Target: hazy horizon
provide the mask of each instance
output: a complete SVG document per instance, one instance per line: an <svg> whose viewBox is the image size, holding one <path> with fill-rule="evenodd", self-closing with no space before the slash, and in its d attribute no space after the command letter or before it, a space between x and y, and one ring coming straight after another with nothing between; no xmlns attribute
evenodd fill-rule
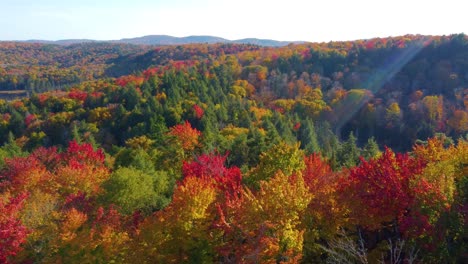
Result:
<svg viewBox="0 0 468 264"><path fill-rule="evenodd" d="M246 0L230 1L202 0L198 1L178 0L167 1L135 0L130 2L121 0L105 0L99 1L85 0L77 1L55 0L3 0L0 4L0 40L49 40L80 39L103 40L114 40L152 35L168 35L177 37L196 36L214 36L232 40L248 38L270 39L282 41L304 41L317 42L340 41L407 35L448 35L468 32L468 25L464 20L464 10L458 0L447 0L443 2L431 0L422 3L400 0L379 2L367 0L346 1L342 0L320 1L293 0L287 1Z"/></svg>
<svg viewBox="0 0 468 264"><path fill-rule="evenodd" d="M154 36L164 36L180 38L195 37L209 37L220 38L224 39L228 41L233 41L247 39L251 39L268 40L284 42L306 42L315 43L328 42L353 41L369 39L378 38L396 37L408 35L426 35L424 34L412 34L408 33L408 34L395 35L389 36L384 36L386 37L381 36L365 38L355 39L338 40L320 41L309 41L297 39L293 40L275 39L258 38L254 36L250 37L240 38L236 39L232 39L226 38L222 36L204 35L175 36L163 34L154 34L141 36L131 37L124 37L116 39L100 39L78 38L56 39L36 39L38 38L30 39L26 39L18 40L20 39L4 40L0 40L1 41L10 42L8 41L17 42L40 41L52 41L50 42L73 40L86 40L99 42L114 41L147 37ZM430 36L438 36L447 35L445 36L460 34L466 34L463 32L454 33L437 35L427 35Z"/></svg>

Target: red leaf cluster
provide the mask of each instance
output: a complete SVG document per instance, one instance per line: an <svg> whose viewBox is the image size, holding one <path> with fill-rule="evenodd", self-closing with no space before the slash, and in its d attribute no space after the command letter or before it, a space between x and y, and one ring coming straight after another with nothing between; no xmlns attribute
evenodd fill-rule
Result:
<svg viewBox="0 0 468 264"><path fill-rule="evenodd" d="M195 177L202 178L207 177L215 180L216 187L225 193L228 198L235 198L240 194L242 177L240 169L236 166L229 168L225 167L225 163L227 155L222 156L214 154L203 154L195 160L191 162L184 162L182 169L184 177Z"/></svg>
<svg viewBox="0 0 468 264"><path fill-rule="evenodd" d="M25 122L24 120L26 126L29 127L30 124L36 119L36 115L32 114L28 114L25 118Z"/></svg>
<svg viewBox="0 0 468 264"><path fill-rule="evenodd" d="M417 208L416 204L419 198L425 195L430 188L418 188L428 185L416 177L422 172L425 165L423 161L417 158L413 158L406 154L396 154L387 147L383 154L378 158L367 161L361 158L361 165L351 169L349 177L343 179L339 191L343 196L343 202L348 203L351 210L352 218L357 219L358 223L370 229L377 229L384 223L390 224L396 221L398 222L404 219L410 214L414 217L418 216L413 213L413 209ZM418 221L424 219L420 217Z"/></svg>
<svg viewBox="0 0 468 264"><path fill-rule="evenodd" d="M75 141L70 141L69 145L66 151L62 154L61 158L71 166L77 168L81 168L84 164L89 165L102 166L104 162L105 158L104 152L100 149L94 150L91 144L86 143L82 144L79 144Z"/></svg>
<svg viewBox="0 0 468 264"><path fill-rule="evenodd" d="M22 193L17 196L12 198L5 202L0 198L0 263L10 263L9 258L16 255L22 249L21 245L25 242L28 234L28 230L22 223L20 219L18 219L18 214L22 207L24 200L29 196L25 193Z"/></svg>
<svg viewBox="0 0 468 264"><path fill-rule="evenodd" d="M69 98L83 102L87 99L88 95L88 93L83 91L75 90L71 90L68 94L68 96Z"/></svg>
<svg viewBox="0 0 468 264"><path fill-rule="evenodd" d="M136 85L136 86L140 86L144 81L144 78L139 76L129 75L127 76L123 76L115 80L115 83L120 86L123 87L130 83Z"/></svg>
<svg viewBox="0 0 468 264"><path fill-rule="evenodd" d="M201 107L196 104L193 107L194 112L195 116L197 119L201 119L202 118L204 114L204 110Z"/></svg>

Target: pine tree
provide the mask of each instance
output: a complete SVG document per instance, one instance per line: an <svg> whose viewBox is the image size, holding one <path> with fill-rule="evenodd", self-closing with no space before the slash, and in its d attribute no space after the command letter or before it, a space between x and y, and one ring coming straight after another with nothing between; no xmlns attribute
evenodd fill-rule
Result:
<svg viewBox="0 0 468 264"><path fill-rule="evenodd" d="M325 122L320 123L317 127L317 137L320 149L322 150L322 155L326 157L330 158L334 155L336 159L336 153L337 151L340 147L340 143L337 137L332 131L329 123L325 121Z"/></svg>
<svg viewBox="0 0 468 264"><path fill-rule="evenodd" d="M72 135L72 140L76 141L79 144L83 143L82 142L82 138L79 132L79 131L78 127L76 123L75 122L72 126L71 137Z"/></svg>
<svg viewBox="0 0 468 264"><path fill-rule="evenodd" d="M232 144L232 148L229 154L228 159L230 165L235 165L233 166L241 167L246 164L248 164L249 158L248 136L247 134L242 134L237 137L234 140Z"/></svg>
<svg viewBox="0 0 468 264"><path fill-rule="evenodd" d="M302 144L304 150L309 154L315 153L319 153L321 150L319 145L316 131L312 120L310 119L306 119L301 125L299 138Z"/></svg>
<svg viewBox="0 0 468 264"><path fill-rule="evenodd" d="M248 135L247 136L247 145L249 150L248 154L248 158L249 166L251 167L257 165L259 158L260 154L266 150L267 148L266 140L264 135L262 134L258 128L252 127L249 131Z"/></svg>
<svg viewBox="0 0 468 264"><path fill-rule="evenodd" d="M357 140L353 133L351 132L348 139L345 141L339 149L337 155L337 159L340 165L344 166L349 168L357 165L359 161L360 151L356 144L356 140Z"/></svg>
<svg viewBox="0 0 468 264"><path fill-rule="evenodd" d="M374 158L381 154L379 147L377 143L374 138L375 137L370 137L372 138L369 138L362 152L362 156L367 160L371 159L369 158Z"/></svg>
<svg viewBox="0 0 468 264"><path fill-rule="evenodd" d="M293 133L292 128L290 124L286 118L275 114L274 117L277 130L282 139L288 143L292 144L296 142L296 138Z"/></svg>
<svg viewBox="0 0 468 264"><path fill-rule="evenodd" d="M281 141L281 137L278 132L275 126L271 121L270 119L266 119L263 123L263 128L265 129L266 133L266 140L265 140L268 147L269 147L273 146Z"/></svg>
<svg viewBox="0 0 468 264"><path fill-rule="evenodd" d="M6 143L0 148L0 168L2 168L4 164L4 158L9 158L16 157L25 156L27 153L22 150L20 146L16 143L15 138L12 132L10 131L8 135L8 139Z"/></svg>

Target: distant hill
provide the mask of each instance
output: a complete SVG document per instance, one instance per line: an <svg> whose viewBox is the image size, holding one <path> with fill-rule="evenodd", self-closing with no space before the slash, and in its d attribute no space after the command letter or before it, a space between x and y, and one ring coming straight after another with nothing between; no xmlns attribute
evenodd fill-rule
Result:
<svg viewBox="0 0 468 264"><path fill-rule="evenodd" d="M150 35L146 36L134 38L128 38L119 40L115 40L111 42L134 44L141 45L141 44L146 45L174 45L194 43L210 43L208 44L217 43L226 43L231 41L223 38L211 36L196 36L180 37L175 37L167 35Z"/></svg>
<svg viewBox="0 0 468 264"><path fill-rule="evenodd" d="M230 40L214 36L197 36L177 37L166 35L150 35L134 38L126 38L118 40L99 41L87 39L72 39L52 41L46 40L28 40L23 42L34 43L68 45L81 43L102 42L119 43L139 45L179 45L197 43L206 43L210 44L217 43L228 43L251 44L274 47L285 46L291 43L303 43L303 41L280 41L268 39L247 38L236 40Z"/></svg>
<svg viewBox="0 0 468 264"><path fill-rule="evenodd" d="M62 40L53 41L47 40L27 40L23 42L32 43L51 44L64 45L68 45L84 43L89 43L100 42L96 40L84 39L66 39Z"/></svg>
<svg viewBox="0 0 468 264"><path fill-rule="evenodd" d="M231 41L234 43L245 44L252 44L256 45L265 46L277 47L286 46L289 44L293 43L297 44L306 43L303 41L281 41L266 39L248 38L236 40Z"/></svg>

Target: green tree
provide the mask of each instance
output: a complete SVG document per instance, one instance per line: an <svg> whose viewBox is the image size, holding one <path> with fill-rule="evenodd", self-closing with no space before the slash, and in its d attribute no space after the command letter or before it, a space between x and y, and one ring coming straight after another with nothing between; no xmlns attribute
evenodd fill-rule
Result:
<svg viewBox="0 0 468 264"><path fill-rule="evenodd" d="M339 165L350 168L357 165L359 161L360 153L360 151L356 144L356 138L355 138L353 133L351 132L348 139L344 142L338 150L337 155L337 160Z"/></svg>
<svg viewBox="0 0 468 264"><path fill-rule="evenodd" d="M241 167L248 164L249 160L248 134L242 134L238 136L237 136L232 143L231 151L230 152L228 158L229 164L234 166Z"/></svg>
<svg viewBox="0 0 468 264"><path fill-rule="evenodd" d="M247 136L247 145L249 150L248 155L248 163L249 167L255 166L258 164L260 155L263 152L267 149L267 146L265 136L261 133L259 129L255 127L251 127Z"/></svg>
<svg viewBox="0 0 468 264"><path fill-rule="evenodd" d="M302 147L305 151L306 153L310 154L315 153L319 153L321 149L320 148L318 141L317 134L312 120L310 119L306 119L301 125L301 127L299 131L299 138L301 142Z"/></svg>
<svg viewBox="0 0 468 264"><path fill-rule="evenodd" d="M277 130L275 126L270 119L266 119L263 123L263 126L266 132L266 140L267 146L271 147L272 146L280 142L281 141L281 137Z"/></svg>
<svg viewBox="0 0 468 264"><path fill-rule="evenodd" d="M155 172L155 166L153 158L157 157L156 153L150 156L148 152L143 149L139 148L133 149L135 148L124 148L118 152L115 157L114 168L118 169L121 167L133 167L136 169L149 173Z"/></svg>
<svg viewBox="0 0 468 264"><path fill-rule="evenodd" d="M123 95L125 102L125 108L130 111L134 109L136 107L140 100L140 95L136 89L134 85L129 85L129 86L125 91Z"/></svg>
<svg viewBox="0 0 468 264"><path fill-rule="evenodd" d="M285 116L282 116L278 113L273 114L273 118L275 121L276 126L278 133L284 141L291 144L295 143L297 140L293 133L292 128L289 121Z"/></svg>
<svg viewBox="0 0 468 264"><path fill-rule="evenodd" d="M304 152L299 149L299 143L292 145L288 144L282 141L274 145L260 155L260 160L258 165L254 168L252 170L246 180L248 184L256 188L260 181L269 179L274 176L280 171L285 175L289 176L296 172L300 172L305 167L303 157L304 159Z"/></svg>
<svg viewBox="0 0 468 264"><path fill-rule="evenodd" d="M375 137L372 137L368 139L368 140L362 151L362 156L367 160L371 159L369 158L374 158L381 154L379 147L377 143L374 138Z"/></svg>
<svg viewBox="0 0 468 264"><path fill-rule="evenodd" d="M320 148L322 150L322 154L323 156L331 158L332 156L336 156L336 153L339 148L340 143L336 135L332 132L331 127L329 123L325 121L325 122L320 123L317 127L317 137Z"/></svg>
<svg viewBox="0 0 468 264"><path fill-rule="evenodd" d="M15 138L12 132L9 132L7 141L0 149L0 168L4 168L3 167L5 163L4 159L7 158L18 157L25 156L28 154L27 153L23 151L21 147L16 143Z"/></svg>
<svg viewBox="0 0 468 264"><path fill-rule="evenodd" d="M78 127L75 122L72 126L71 134L72 140L73 140L80 144L82 143L82 137L79 131Z"/></svg>
<svg viewBox="0 0 468 264"><path fill-rule="evenodd" d="M169 203L168 192L170 186L168 177L166 173L161 171L150 173L131 167L129 168L124 167L116 170L111 176L103 185L106 192L105 193L103 199L108 203L112 203L118 206L123 214L130 214L137 210L149 213L154 210L161 209Z"/></svg>

